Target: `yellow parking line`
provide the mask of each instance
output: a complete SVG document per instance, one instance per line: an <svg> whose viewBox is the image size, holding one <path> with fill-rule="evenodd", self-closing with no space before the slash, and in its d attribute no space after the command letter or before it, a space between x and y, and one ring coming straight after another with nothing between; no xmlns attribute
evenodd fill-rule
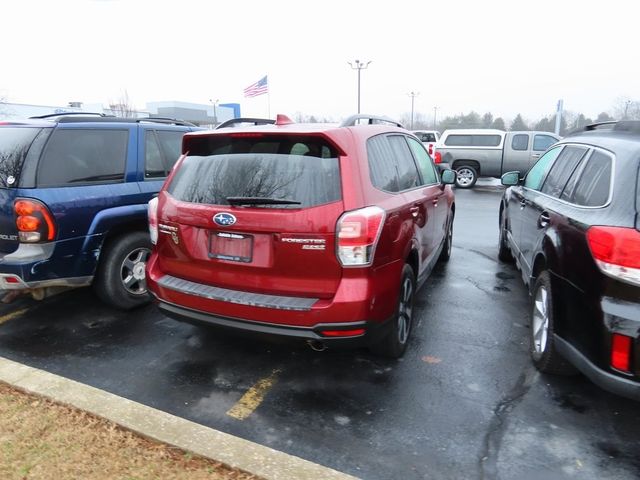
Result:
<svg viewBox="0 0 640 480"><path fill-rule="evenodd" d="M244 420L254 412L262 402L269 389L276 383L278 375L281 371L276 369L267 377L260 380L249 389L232 408L227 411L226 414L238 420Z"/></svg>
<svg viewBox="0 0 640 480"><path fill-rule="evenodd" d="M8 321L18 317L22 315L29 310L27 309L29 308L24 308L0 317L0 324L2 324Z"/></svg>

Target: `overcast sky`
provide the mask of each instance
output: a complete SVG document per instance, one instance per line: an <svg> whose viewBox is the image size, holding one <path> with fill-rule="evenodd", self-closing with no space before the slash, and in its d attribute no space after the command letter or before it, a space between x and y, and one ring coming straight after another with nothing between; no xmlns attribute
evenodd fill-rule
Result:
<svg viewBox="0 0 640 480"><path fill-rule="evenodd" d="M346 62L357 59L372 62L362 73L361 111L398 117L411 110L410 91L419 92L414 109L432 119L434 106L438 106L438 117L473 110L511 118L519 112L531 120L553 113L558 99L563 97L566 109L595 117L600 111L609 111L619 97L640 98L640 52L637 26L640 10L638 0L472 1L338 0L259 1L65 0L1 0L2 45L0 60L0 95L15 103L65 105L70 101L109 104L127 91L133 104L142 110L146 102L171 100L204 103L210 99L241 103L243 115L266 116L269 100L271 114L299 112L338 119L357 111L357 75ZM243 99L243 89L268 74L270 95Z"/></svg>

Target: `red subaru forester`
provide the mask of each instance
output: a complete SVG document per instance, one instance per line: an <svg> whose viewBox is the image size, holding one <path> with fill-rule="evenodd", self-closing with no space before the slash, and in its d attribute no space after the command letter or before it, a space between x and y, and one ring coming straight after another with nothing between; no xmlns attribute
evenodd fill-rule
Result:
<svg viewBox="0 0 640 480"><path fill-rule="evenodd" d="M229 127L184 135L182 155L157 198L149 203L150 230L155 247L147 265L148 288L158 300L161 311L172 318L251 332L286 336L306 340L315 350L338 344L363 345L384 356L399 357L404 353L411 330L415 291L426 279L438 259L446 261L450 257L455 206L451 185L456 178L451 170L439 174L422 143L407 130L385 118L356 115L337 125L295 123L280 114L275 122L235 119Z"/></svg>

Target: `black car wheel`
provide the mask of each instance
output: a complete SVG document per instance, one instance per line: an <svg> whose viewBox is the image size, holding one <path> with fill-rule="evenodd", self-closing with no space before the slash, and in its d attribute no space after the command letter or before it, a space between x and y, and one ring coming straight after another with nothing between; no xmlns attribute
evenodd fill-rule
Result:
<svg viewBox="0 0 640 480"><path fill-rule="evenodd" d="M372 346L371 349L374 353L392 358L400 358L405 352L412 327L416 281L413 269L405 263L401 276L400 288L397 311L391 323L391 327L386 336L382 338L380 342Z"/></svg>
<svg viewBox="0 0 640 480"><path fill-rule="evenodd" d="M504 209L500 215L499 247L498 254L499 260L506 263L510 263L514 260L509 246L507 237L506 216Z"/></svg>
<svg viewBox="0 0 640 480"><path fill-rule="evenodd" d="M532 297L530 333L530 353L535 366L540 372L567 375L575 373L575 368L564 359L555 349L554 338L555 327L554 318L554 307L550 276L547 271L542 271L538 277L535 284Z"/></svg>
<svg viewBox="0 0 640 480"><path fill-rule="evenodd" d="M146 276L145 272L146 264L151 251L149 236L146 232L137 231L132 233L120 236L107 245L101 255L101 262L94 283L94 289L97 295L106 303L120 309L127 310L147 304L150 300L146 285Z"/></svg>

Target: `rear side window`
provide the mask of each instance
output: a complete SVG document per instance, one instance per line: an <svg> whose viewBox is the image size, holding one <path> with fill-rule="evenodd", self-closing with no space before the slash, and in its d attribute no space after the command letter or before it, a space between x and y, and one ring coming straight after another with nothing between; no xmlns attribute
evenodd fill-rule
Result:
<svg viewBox="0 0 640 480"><path fill-rule="evenodd" d="M411 138L408 138L409 145L415 157L423 179L423 184L428 185L438 183L438 179L433 162L423 146Z"/></svg>
<svg viewBox="0 0 640 480"><path fill-rule="evenodd" d="M39 165L37 176L38 187L70 185L92 183L110 183L123 181L126 161L128 136L128 130L66 129L57 129L51 136Z"/></svg>
<svg viewBox="0 0 640 480"><path fill-rule="evenodd" d="M217 205L229 205L228 197L254 198L298 202L294 204L268 204L252 203L252 206L264 208L305 208L341 200L340 172L337 151L322 139L315 137L296 137L280 135L238 137L213 135L204 137L192 138L188 148L190 153L175 174L167 190L174 198L186 202Z"/></svg>
<svg viewBox="0 0 640 480"><path fill-rule="evenodd" d="M400 135L378 135L367 140L367 147L370 175L373 186L384 191L393 193L414 188L420 184L418 170L410 150L404 137Z"/></svg>
<svg viewBox="0 0 640 480"><path fill-rule="evenodd" d="M0 130L0 186L1 188L18 186L21 175L24 162L30 147L35 138L42 129L41 128L7 127L2 127Z"/></svg>
<svg viewBox="0 0 640 480"><path fill-rule="evenodd" d="M183 131L174 131L158 130L157 133L161 149L165 158L167 171L171 170L171 169L181 155L182 139L185 132Z"/></svg>
<svg viewBox="0 0 640 480"><path fill-rule="evenodd" d="M494 147L500 145L501 141L501 135L463 134L452 134L447 137L444 144L448 146L459 146L482 147Z"/></svg>
<svg viewBox="0 0 640 480"><path fill-rule="evenodd" d="M528 134L518 134L513 136L512 143L512 149L519 151L524 151L528 150L529 136Z"/></svg>
<svg viewBox="0 0 640 480"><path fill-rule="evenodd" d="M554 197L559 198L569 178L574 171L585 154L588 149L577 147L569 146L564 148L551 168L542 188L541 192Z"/></svg>
<svg viewBox="0 0 640 480"><path fill-rule="evenodd" d="M166 176L166 172L159 145L156 136L155 131L151 130L147 130L145 133L145 178L161 178Z"/></svg>
<svg viewBox="0 0 640 480"><path fill-rule="evenodd" d="M611 181L612 165L612 157L600 151L595 151L590 157L581 173L570 201L578 205L585 206L596 207L605 205L609 199Z"/></svg>
<svg viewBox="0 0 640 480"><path fill-rule="evenodd" d="M535 151L544 151L548 149L552 145L558 141L556 138L546 135L538 134L534 136L533 149Z"/></svg>
<svg viewBox="0 0 640 480"><path fill-rule="evenodd" d="M539 191L550 168L562 149L562 147L557 147L545 153L529 171L525 179L524 187Z"/></svg>

